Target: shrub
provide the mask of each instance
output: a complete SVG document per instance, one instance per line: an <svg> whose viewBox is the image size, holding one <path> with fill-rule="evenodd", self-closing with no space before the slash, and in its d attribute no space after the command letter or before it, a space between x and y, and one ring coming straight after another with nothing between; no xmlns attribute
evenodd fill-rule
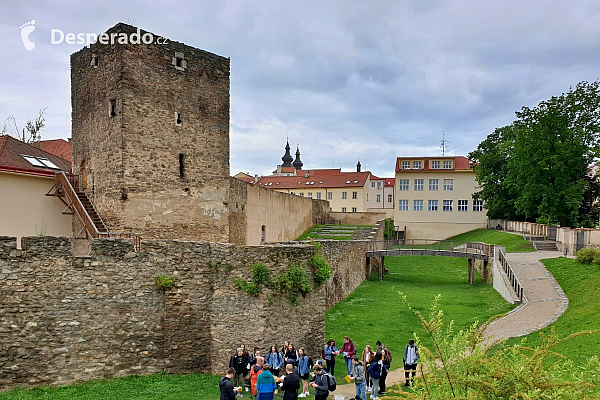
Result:
<svg viewBox="0 0 600 400"><path fill-rule="evenodd" d="M577 261L581 263L582 264L590 264L594 263L594 258L599 257L600 257L600 253L597 249L590 247L586 247L581 249L577 252L576 257Z"/></svg>
<svg viewBox="0 0 600 400"><path fill-rule="evenodd" d="M392 220L388 218L385 221L384 234L384 238L385 240L389 240L393 238L394 234L394 225Z"/></svg>
<svg viewBox="0 0 600 400"><path fill-rule="evenodd" d="M233 281L236 287L245 292L251 295L256 296L260 293L261 289L255 282L248 282L243 279L239 278L233 278Z"/></svg>
<svg viewBox="0 0 600 400"><path fill-rule="evenodd" d="M321 253L322 245L318 243L315 243L315 253L307 262L308 266L312 269L313 275L313 280L316 286L320 286L325 282L333 275L333 271L326 260Z"/></svg>
<svg viewBox="0 0 600 400"><path fill-rule="evenodd" d="M288 277L289 281L288 288L288 299L291 304L295 305L299 302L298 298L298 294L302 294L304 296L312 290L312 286L308 277L306 269L296 265L290 265L288 272Z"/></svg>
<svg viewBox="0 0 600 400"><path fill-rule="evenodd" d="M252 269L253 277L252 279L255 284L265 284L271 282L270 272L266 266L262 263L257 263L252 265Z"/></svg>
<svg viewBox="0 0 600 400"><path fill-rule="evenodd" d="M159 287L164 289L168 289L173 288L176 282L175 278L165 275L159 275L155 277L155 284Z"/></svg>

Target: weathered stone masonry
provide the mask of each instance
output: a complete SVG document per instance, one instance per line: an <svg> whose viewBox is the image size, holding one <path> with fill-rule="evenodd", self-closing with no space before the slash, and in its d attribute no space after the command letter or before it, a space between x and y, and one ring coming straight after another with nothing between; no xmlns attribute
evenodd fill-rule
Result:
<svg viewBox="0 0 600 400"><path fill-rule="evenodd" d="M264 262L274 274L287 267L289 261L303 264L314 252L314 247L307 244L294 244L247 247L206 242L144 241L140 253L133 252L130 242L118 240L93 240L91 256L72 257L70 238L36 237L23 238L23 250L17 250L15 238L0 237L0 349L0 388L6 389L17 385L62 384L102 377L152 373L163 370L170 372L187 373L195 371L222 373L235 346L241 343L263 347L289 339L305 347L310 354L316 356L324 340L324 314L327 308L347 295L365 279L364 254L368 242L323 242L323 253L333 268L335 277L303 298L299 306L291 306L285 298L277 297L271 305L265 292L254 298L234 287L232 277L250 278L252 263ZM177 288L165 291L155 286L154 279L159 273L177 277Z"/></svg>

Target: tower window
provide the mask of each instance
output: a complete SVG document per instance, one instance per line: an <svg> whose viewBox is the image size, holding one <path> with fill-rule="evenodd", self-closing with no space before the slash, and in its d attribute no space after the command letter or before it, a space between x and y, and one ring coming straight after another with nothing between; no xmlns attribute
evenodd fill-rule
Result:
<svg viewBox="0 0 600 400"><path fill-rule="evenodd" d="M180 153L179 156L179 172L180 178L184 178L185 176L185 170L184 161L185 155L182 153Z"/></svg>
<svg viewBox="0 0 600 400"><path fill-rule="evenodd" d="M177 112L175 114L175 122L176 126L181 126L182 124L181 114Z"/></svg>
<svg viewBox="0 0 600 400"><path fill-rule="evenodd" d="M175 56L173 57L172 58L172 65L175 66L175 69L180 70L185 70L187 66L187 62L184 58L184 54L180 52L175 52Z"/></svg>
<svg viewBox="0 0 600 400"><path fill-rule="evenodd" d="M95 68L98 67L98 59L97 54L92 54L92 57L90 65Z"/></svg>
<svg viewBox="0 0 600 400"><path fill-rule="evenodd" d="M115 117L116 115L116 101L117 100L113 99L109 101L109 116L111 117Z"/></svg>

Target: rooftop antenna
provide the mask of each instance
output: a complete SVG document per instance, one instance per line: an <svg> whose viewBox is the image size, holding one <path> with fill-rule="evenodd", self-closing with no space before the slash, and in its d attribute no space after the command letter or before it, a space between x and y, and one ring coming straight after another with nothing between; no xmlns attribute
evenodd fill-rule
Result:
<svg viewBox="0 0 600 400"><path fill-rule="evenodd" d="M445 153L448 146L447 147L448 142L445 138L445 133L443 133L443 137L440 143L440 152L443 158L444 155L445 157Z"/></svg>
<svg viewBox="0 0 600 400"><path fill-rule="evenodd" d="M127 17L126 19L126 23L129 25L135 26L135 17L131 16L133 17Z"/></svg>

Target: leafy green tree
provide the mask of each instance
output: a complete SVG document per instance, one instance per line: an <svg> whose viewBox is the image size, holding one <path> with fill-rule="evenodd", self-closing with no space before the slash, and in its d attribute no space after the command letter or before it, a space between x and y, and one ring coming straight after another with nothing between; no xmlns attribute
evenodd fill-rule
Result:
<svg viewBox="0 0 600 400"><path fill-rule="evenodd" d="M474 167L481 190L474 197L486 201L489 218L542 220L564 226L576 226L581 220L580 212L586 189L590 187L590 182L585 183L588 167L598 155L598 146L600 138L600 80L592 83L582 82L569 92L542 102L534 108L523 107L516 115L518 119L509 126L497 129L468 156L476 163Z"/></svg>

